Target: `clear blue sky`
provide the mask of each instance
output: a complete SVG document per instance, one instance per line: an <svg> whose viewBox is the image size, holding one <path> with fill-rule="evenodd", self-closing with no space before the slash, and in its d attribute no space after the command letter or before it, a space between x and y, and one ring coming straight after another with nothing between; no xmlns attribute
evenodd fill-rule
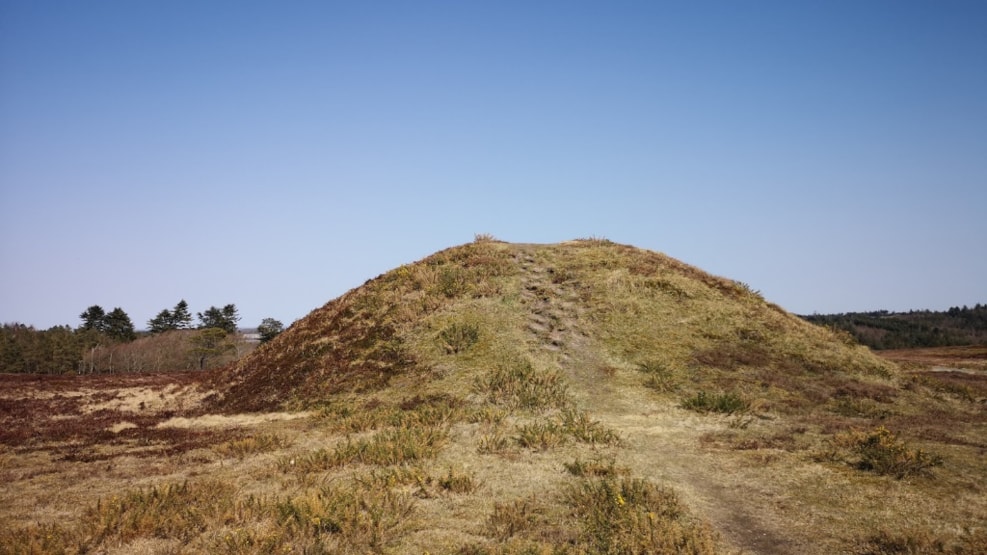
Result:
<svg viewBox="0 0 987 555"><path fill-rule="evenodd" d="M273 316L287 324L371 277L486 232L515 242L554 242L591 235L662 252L719 275L745 282L794 313L944 308L987 301L987 1L810 1L480 2L0 1L0 322L79 325L79 313L92 304L127 310L137 327L184 297L194 312L235 302L247 327Z"/></svg>

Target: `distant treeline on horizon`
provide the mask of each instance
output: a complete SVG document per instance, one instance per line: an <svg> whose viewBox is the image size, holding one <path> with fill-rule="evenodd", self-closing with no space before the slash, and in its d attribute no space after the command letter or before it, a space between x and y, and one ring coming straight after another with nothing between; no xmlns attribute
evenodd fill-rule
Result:
<svg viewBox="0 0 987 555"><path fill-rule="evenodd" d="M862 344L877 350L890 349L976 345L987 345L987 304L978 303L974 306L953 307L945 311L928 311L891 312L884 310L855 313L801 315L801 317L810 322L846 331Z"/></svg>

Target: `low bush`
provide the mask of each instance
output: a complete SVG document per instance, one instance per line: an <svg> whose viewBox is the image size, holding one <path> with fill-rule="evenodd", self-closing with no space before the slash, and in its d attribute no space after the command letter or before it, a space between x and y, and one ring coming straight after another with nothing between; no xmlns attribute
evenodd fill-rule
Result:
<svg viewBox="0 0 987 555"><path fill-rule="evenodd" d="M931 475L931 469L944 464L941 456L918 449L911 449L892 432L882 425L871 432L854 431L838 435L834 438L834 444L839 448L850 453L847 462L859 469L893 477L899 479L916 475Z"/></svg>
<svg viewBox="0 0 987 555"><path fill-rule="evenodd" d="M497 430L489 434L485 434L480 438L477 450L479 454L499 454L507 452L510 448L511 444L511 439L501 431Z"/></svg>
<svg viewBox="0 0 987 555"><path fill-rule="evenodd" d="M593 420L585 413L568 407L558 416L545 420L519 426L515 441L520 447L541 450L546 450L565 444L571 439L592 445L599 444L615 445L619 443L619 437L611 430L603 426L600 422Z"/></svg>

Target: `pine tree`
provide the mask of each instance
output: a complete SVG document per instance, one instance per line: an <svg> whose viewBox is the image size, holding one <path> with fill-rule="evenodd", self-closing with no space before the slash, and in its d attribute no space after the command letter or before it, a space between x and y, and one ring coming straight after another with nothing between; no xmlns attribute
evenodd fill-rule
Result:
<svg viewBox="0 0 987 555"><path fill-rule="evenodd" d="M188 308L188 303L182 298L176 305L171 313L171 319L175 329L188 329L192 327L192 316Z"/></svg>
<svg viewBox="0 0 987 555"><path fill-rule="evenodd" d="M86 330L91 330L99 332L104 332L106 329L106 314L103 308L98 305L92 305L79 315L83 322L79 329Z"/></svg>
<svg viewBox="0 0 987 555"><path fill-rule="evenodd" d="M171 311L164 309L155 317L148 321L148 328L151 333L159 333L176 329L173 324L173 317Z"/></svg>
<svg viewBox="0 0 987 555"><path fill-rule="evenodd" d="M214 306L212 306L204 312L196 313L200 322L200 329L215 328L221 329L228 333L235 333L237 330L237 323L240 319L234 304L228 304L221 309Z"/></svg>
<svg viewBox="0 0 987 555"><path fill-rule="evenodd" d="M257 329L260 336L260 341L264 343L268 342L281 333L284 329L283 323L273 318L264 318Z"/></svg>
<svg viewBox="0 0 987 555"><path fill-rule="evenodd" d="M131 341L135 339L136 335L132 321L126 313L121 308L117 307L104 317L105 328L104 333L113 339L120 341Z"/></svg>

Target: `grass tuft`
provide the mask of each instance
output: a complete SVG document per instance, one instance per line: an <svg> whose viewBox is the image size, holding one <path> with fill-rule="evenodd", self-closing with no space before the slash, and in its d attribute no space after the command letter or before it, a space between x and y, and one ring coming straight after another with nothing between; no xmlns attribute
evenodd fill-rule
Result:
<svg viewBox="0 0 987 555"><path fill-rule="evenodd" d="M533 498L524 498L505 503L495 503L493 511L487 520L486 526L488 535L500 541L506 541L522 533L538 526L539 521L543 518L544 512Z"/></svg>
<svg viewBox="0 0 987 555"><path fill-rule="evenodd" d="M212 448L218 455L229 457L234 457L238 459L242 459L250 455L279 450L286 447L290 444L284 435L271 433L273 434L261 434L238 439L231 440L216 446Z"/></svg>
<svg viewBox="0 0 987 555"><path fill-rule="evenodd" d="M456 354L464 351L476 344L479 339L479 328L476 324L470 323L453 323L441 331L439 335L441 343L447 354Z"/></svg>
<svg viewBox="0 0 987 555"><path fill-rule="evenodd" d="M473 473L460 473L450 468L444 476L438 479L438 484L443 490L459 494L467 494L475 492L481 485Z"/></svg>
<svg viewBox="0 0 987 555"><path fill-rule="evenodd" d="M567 386L561 375L557 372L536 370L528 359L500 365L476 382L475 389L479 392L486 394L489 402L510 409L534 410L565 407L568 402Z"/></svg>
<svg viewBox="0 0 987 555"><path fill-rule="evenodd" d="M620 473L615 465L615 461L611 459L606 461L599 459L594 459L589 461L585 461L578 458L569 463L563 463L563 465L568 472L574 476L586 478L591 477L615 477Z"/></svg>
<svg viewBox="0 0 987 555"><path fill-rule="evenodd" d="M499 430L495 430L494 432L481 436L477 448L477 452L481 454L502 454L508 452L511 446L511 439Z"/></svg>
<svg viewBox="0 0 987 555"><path fill-rule="evenodd" d="M682 403L682 407L691 410L702 413L708 413L712 412L730 415L731 414L745 412L749 409L751 403L734 393L730 392L714 394L709 394L704 391L700 391L695 395L686 399Z"/></svg>
<svg viewBox="0 0 987 555"><path fill-rule="evenodd" d="M370 551L379 552L397 530L406 525L414 510L414 500L409 495L386 488L372 488L327 486L317 491L281 501L276 504L277 518L280 525L303 536L320 537L329 535L338 537L338 542L354 552Z"/></svg>
<svg viewBox="0 0 987 555"><path fill-rule="evenodd" d="M292 470L307 473L324 471L356 463L371 465L386 466L414 462L434 458L446 441L447 433L446 428L413 426L385 430L375 433L371 437L355 440L350 439L331 450L321 449L298 459L282 460L279 466L284 471Z"/></svg>
<svg viewBox="0 0 987 555"><path fill-rule="evenodd" d="M659 392L666 393L675 391L680 388L679 378L676 372L663 363L658 361L648 361L638 365L638 370L646 375L644 385Z"/></svg>
<svg viewBox="0 0 987 555"><path fill-rule="evenodd" d="M683 506L674 492L640 479L617 479L607 478L583 481L567 490L566 501L580 525L580 541L587 551L595 553L678 553L715 554L715 536L707 527L692 522L687 516Z"/></svg>

